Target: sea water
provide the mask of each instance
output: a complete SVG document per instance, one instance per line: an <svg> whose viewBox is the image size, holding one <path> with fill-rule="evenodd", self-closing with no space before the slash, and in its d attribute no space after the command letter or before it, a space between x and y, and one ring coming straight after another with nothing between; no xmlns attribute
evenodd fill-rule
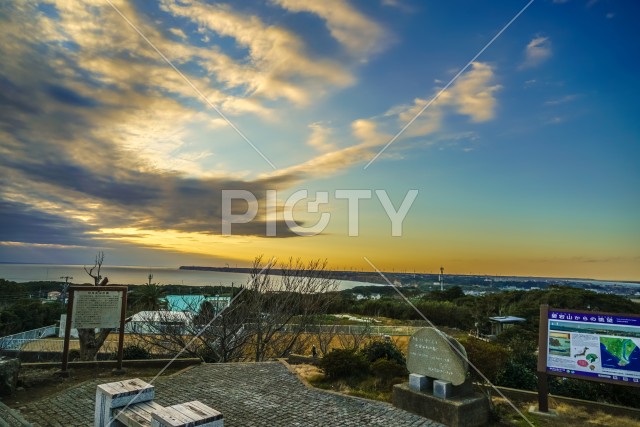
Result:
<svg viewBox="0 0 640 427"><path fill-rule="evenodd" d="M249 279L249 274L217 271L181 270L174 267L118 266L108 266L103 266L100 273L102 277L108 277L110 284L133 285L141 285L147 283L149 274L153 274L152 282L162 285L209 286L238 286L246 284ZM28 264L0 264L0 278L17 282L42 281L64 281L63 277L67 276L74 277L68 281L74 284L93 284L93 280L85 271L82 265ZM349 289L358 286L373 286L379 284L341 280L338 284L338 290Z"/></svg>

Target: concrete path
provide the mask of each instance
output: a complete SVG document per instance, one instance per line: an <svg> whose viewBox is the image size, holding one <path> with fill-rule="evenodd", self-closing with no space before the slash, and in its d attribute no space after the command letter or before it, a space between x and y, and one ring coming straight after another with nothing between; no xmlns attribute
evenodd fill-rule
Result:
<svg viewBox="0 0 640 427"><path fill-rule="evenodd" d="M422 426L436 427L441 425L432 421L396 408L390 404L338 395L307 387L281 363L277 362L259 363L204 364L170 377L159 377L154 384L156 388L156 403L167 406L197 399L222 412L225 418L225 427L280 426L383 426L387 427ZM90 380L76 387L29 404L21 412L23 417L36 426L92 426L96 386L105 380Z"/></svg>

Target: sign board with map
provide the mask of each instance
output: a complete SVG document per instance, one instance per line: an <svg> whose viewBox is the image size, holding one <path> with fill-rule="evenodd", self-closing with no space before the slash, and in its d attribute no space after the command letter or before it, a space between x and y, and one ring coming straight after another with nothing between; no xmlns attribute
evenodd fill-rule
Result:
<svg viewBox="0 0 640 427"><path fill-rule="evenodd" d="M540 350L538 364L538 372L553 375L571 377L602 382L609 382L640 387L640 316L634 315L605 313L557 309L542 305L540 324Z"/></svg>

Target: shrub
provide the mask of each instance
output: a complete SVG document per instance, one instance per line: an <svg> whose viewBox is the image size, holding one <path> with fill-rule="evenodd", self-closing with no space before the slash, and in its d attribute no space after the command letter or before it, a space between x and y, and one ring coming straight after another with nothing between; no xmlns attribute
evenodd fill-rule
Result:
<svg viewBox="0 0 640 427"><path fill-rule="evenodd" d="M75 361L80 360L80 351L77 349L70 349L68 353L68 361Z"/></svg>
<svg viewBox="0 0 640 427"><path fill-rule="evenodd" d="M509 358L509 353L507 349L498 344L487 342L473 338L467 338L460 340L466 351L469 361L485 375L491 382L495 382L497 374L504 368L506 362ZM477 381L481 378L473 368L469 370Z"/></svg>
<svg viewBox="0 0 640 427"><path fill-rule="evenodd" d="M220 357L218 353L217 353L211 348L207 346L202 346L202 347L198 349L197 354L198 356L203 362L208 363L216 363L220 361Z"/></svg>
<svg viewBox="0 0 640 427"><path fill-rule="evenodd" d="M361 352L368 361L368 362L372 363L380 359L390 360L395 362L402 367L406 366L406 361L405 357L398 347L392 341L373 341L364 347Z"/></svg>
<svg viewBox="0 0 640 427"><path fill-rule="evenodd" d="M388 384L392 379L407 376L408 372L405 366L398 363L394 360L390 360L381 358L371 364L371 370L375 376L379 378L383 383Z"/></svg>
<svg viewBox="0 0 640 427"><path fill-rule="evenodd" d="M537 390L537 376L535 370L533 370L528 366L512 359L509 359L506 363L504 368L496 375L496 384L502 386L519 389L530 390Z"/></svg>
<svg viewBox="0 0 640 427"><path fill-rule="evenodd" d="M336 379L359 376L366 374L369 370L369 364L363 355L352 350L334 349L320 360L320 367L328 378Z"/></svg>
<svg viewBox="0 0 640 427"><path fill-rule="evenodd" d="M149 351L143 347L133 344L135 345L128 345L123 348L123 360L131 360L150 359L151 357Z"/></svg>

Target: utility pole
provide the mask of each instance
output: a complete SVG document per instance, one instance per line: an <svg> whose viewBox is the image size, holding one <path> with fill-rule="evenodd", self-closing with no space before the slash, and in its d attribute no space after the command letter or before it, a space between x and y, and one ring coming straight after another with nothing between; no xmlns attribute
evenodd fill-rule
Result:
<svg viewBox="0 0 640 427"><path fill-rule="evenodd" d="M73 277L69 276L63 276L59 278L65 280L65 284L63 286L62 300L63 304L63 308L66 307L66 300L67 290L69 285L68 281L71 279L73 279Z"/></svg>
<svg viewBox="0 0 640 427"><path fill-rule="evenodd" d="M443 291L443 279L444 269L441 265L440 270L440 274L439 279L440 283L441 291Z"/></svg>

